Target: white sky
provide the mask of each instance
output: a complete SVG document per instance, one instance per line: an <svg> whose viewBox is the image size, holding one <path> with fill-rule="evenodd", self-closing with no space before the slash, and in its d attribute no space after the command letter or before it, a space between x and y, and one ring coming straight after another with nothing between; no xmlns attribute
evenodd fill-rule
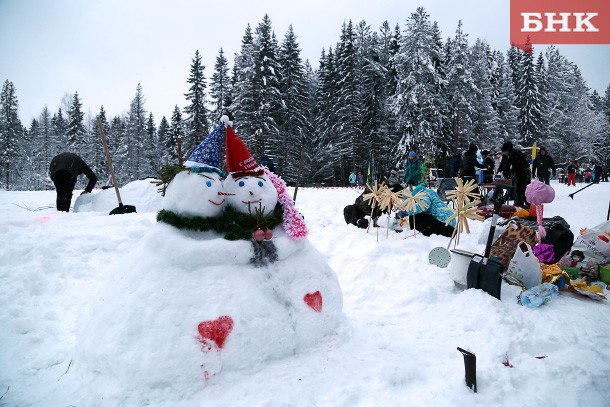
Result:
<svg viewBox="0 0 610 407"><path fill-rule="evenodd" d="M159 0L0 0L0 81L13 81L17 91L20 116L26 126L38 115L46 104L53 114L60 106L63 95L78 91L85 112L97 113L102 104L110 117L125 112L134 96L137 84L141 83L146 101L145 108L153 113L158 124L163 114L169 119L174 106L184 107L189 69L196 50L202 55L206 78L211 77L216 56L221 46L232 67L233 54L240 50L242 36L248 23L254 29L267 13L270 18L278 40L282 40L290 23L294 28L304 57L316 69L322 49L335 45L339 38L342 23L350 19L355 23L364 19L375 31L386 19L392 28L398 23L403 29L407 19L417 6L423 5L434 20L438 22L444 38L453 35L460 18L472 44L477 37L486 38L493 48L505 51L509 48L509 0L465 0L458 2L443 0L324 0L259 0L255 1L235 0L216 1L178 0L167 1ZM602 94L610 82L610 45L558 46L561 52L579 65L588 84Z"/></svg>

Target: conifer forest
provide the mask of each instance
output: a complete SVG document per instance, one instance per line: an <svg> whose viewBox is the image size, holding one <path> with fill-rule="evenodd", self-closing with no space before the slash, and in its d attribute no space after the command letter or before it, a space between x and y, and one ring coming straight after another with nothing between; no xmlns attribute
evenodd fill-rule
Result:
<svg viewBox="0 0 610 407"><path fill-rule="evenodd" d="M100 117L120 187L133 180L156 176L164 164L179 164L179 150L184 160L227 113L237 134L242 138L258 162L265 155L275 164L275 170L288 184L344 186L351 170L372 171L373 177L385 176L392 168L403 169L407 153L413 149L429 167L444 168L450 156L475 142L481 149L496 150L506 140L523 147L545 146L559 166L571 160L607 166L610 160L610 84L603 95L589 89L577 65L569 61L553 46L527 53L513 47L497 51L482 39L471 39L458 21L454 32L444 39L437 24L421 6L400 25L386 22L376 29L365 22L345 22L335 46L321 51L316 67L302 59L297 35L291 26L279 41L268 15L253 28L247 25L231 67L223 49L217 51L214 66L206 72L199 50L193 50L189 73L184 82L184 100L176 100L171 117L158 117L146 108L145 89L135 82L133 99L125 114L109 118L102 105L94 116L83 114L81 94L76 90L63 100L59 109L52 112L42 100L40 114L29 123L20 123L18 90L8 77L3 80L0 102L0 189L27 190L54 189L47 170L53 156L66 150L79 154L98 176L98 187L111 184L96 119Z"/></svg>

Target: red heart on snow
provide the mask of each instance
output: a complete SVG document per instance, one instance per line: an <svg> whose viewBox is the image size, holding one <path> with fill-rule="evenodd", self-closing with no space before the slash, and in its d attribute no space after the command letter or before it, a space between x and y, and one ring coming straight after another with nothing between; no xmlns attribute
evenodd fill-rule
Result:
<svg viewBox="0 0 610 407"><path fill-rule="evenodd" d="M322 296L320 292L321 291L317 291L313 293L307 293L304 297L304 302L315 311L318 312L322 312L323 302Z"/></svg>
<svg viewBox="0 0 610 407"><path fill-rule="evenodd" d="M217 344L218 348L222 348L225 341L233 328L233 321L231 317L227 316L221 316L215 320L201 322L198 326L198 331L202 338L200 340L203 344L206 339L211 340Z"/></svg>

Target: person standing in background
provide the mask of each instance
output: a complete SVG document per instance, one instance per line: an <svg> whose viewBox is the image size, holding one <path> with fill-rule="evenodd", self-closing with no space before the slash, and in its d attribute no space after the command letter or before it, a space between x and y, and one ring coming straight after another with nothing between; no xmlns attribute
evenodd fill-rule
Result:
<svg viewBox="0 0 610 407"><path fill-rule="evenodd" d="M529 204L526 202L525 191L526 187L531 181L531 175L529 163L525 155L521 150L515 149L510 141L506 141L501 147L502 155L502 160L499 168L505 178L512 179L515 193L515 201L514 205L529 208Z"/></svg>
<svg viewBox="0 0 610 407"><path fill-rule="evenodd" d="M567 186L571 185L576 186L576 175L577 167L574 161L575 160L570 160L570 164L567 167Z"/></svg>
<svg viewBox="0 0 610 407"><path fill-rule="evenodd" d="M404 182L407 186L414 186L419 184L421 179L421 173L419 161L417 155L414 151L410 151L408 155L405 171L403 178Z"/></svg>
<svg viewBox="0 0 610 407"><path fill-rule="evenodd" d="M73 191L79 175L85 174L89 180L85 190L80 194L90 193L97 182L97 177L91 169L78 155L68 152L64 152L54 157L51 161L49 171L50 177L56 187L57 195L56 204L57 210L62 211L69 212Z"/></svg>
<svg viewBox="0 0 610 407"><path fill-rule="evenodd" d="M541 147L538 155L534 160L533 165L533 176L538 178L539 181L543 182L548 185L550 184L550 181L551 171L554 178L556 174L556 169L554 161L552 157L547 152L546 148Z"/></svg>

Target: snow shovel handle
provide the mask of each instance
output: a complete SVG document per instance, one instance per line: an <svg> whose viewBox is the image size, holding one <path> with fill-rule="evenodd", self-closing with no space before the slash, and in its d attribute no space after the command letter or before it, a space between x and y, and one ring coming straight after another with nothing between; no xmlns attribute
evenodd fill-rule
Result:
<svg viewBox="0 0 610 407"><path fill-rule="evenodd" d="M112 178L119 205L122 206L122 202L119 191L116 178L111 159L108 149L102 124L100 117L98 115L97 121L100 132L101 137L104 150L108 165Z"/></svg>

